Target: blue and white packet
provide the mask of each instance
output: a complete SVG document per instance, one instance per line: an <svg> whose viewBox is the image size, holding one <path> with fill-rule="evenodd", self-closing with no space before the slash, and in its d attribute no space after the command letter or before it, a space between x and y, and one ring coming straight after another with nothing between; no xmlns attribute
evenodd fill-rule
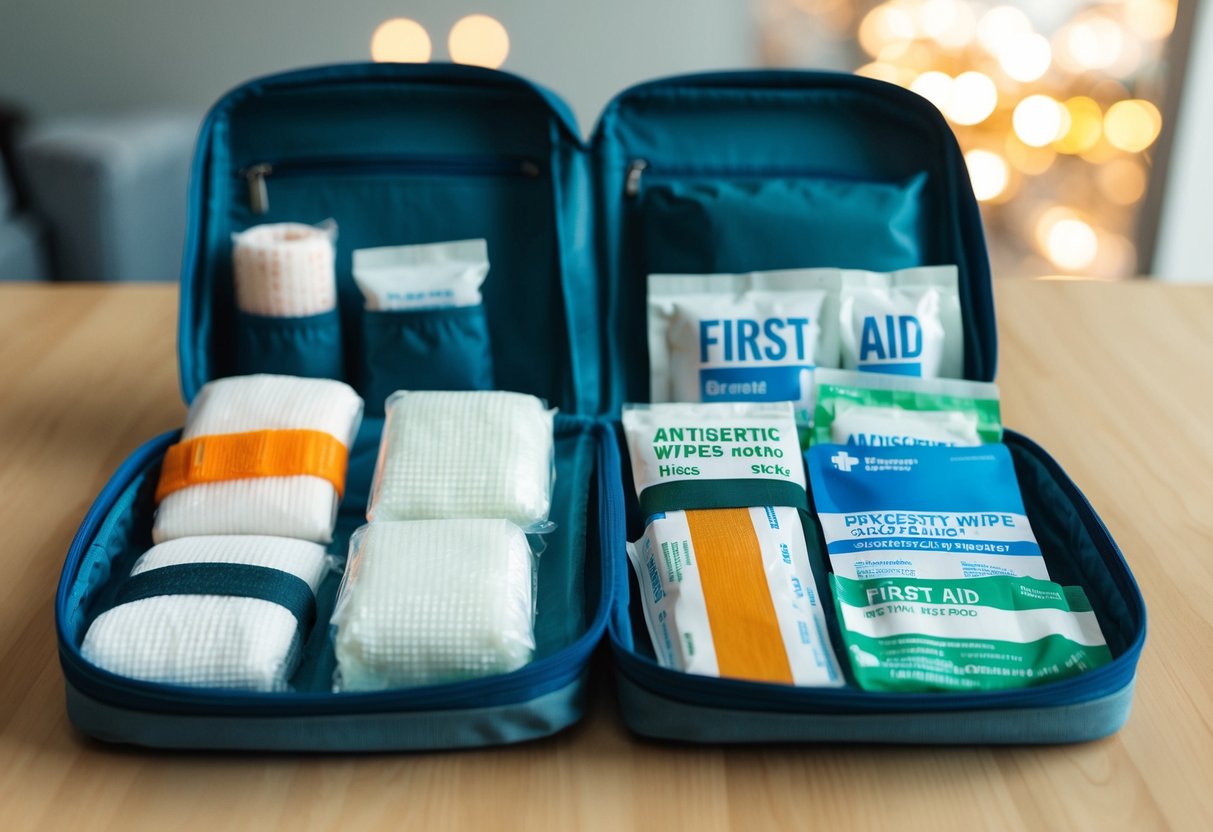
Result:
<svg viewBox="0 0 1213 832"><path fill-rule="evenodd" d="M857 580L886 577L935 579L972 578L1006 575L1050 580L1041 551L1027 517L1010 453L1003 444L974 447L864 447L817 443L806 452L812 495L834 573Z"/></svg>

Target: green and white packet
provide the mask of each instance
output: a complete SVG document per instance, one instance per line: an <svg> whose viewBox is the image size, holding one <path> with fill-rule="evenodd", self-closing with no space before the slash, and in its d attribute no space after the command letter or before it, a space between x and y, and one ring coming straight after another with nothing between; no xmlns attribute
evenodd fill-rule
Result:
<svg viewBox="0 0 1213 832"><path fill-rule="evenodd" d="M1002 576L982 578L925 580L898 578L853 580L832 573L830 579L842 637L857 684L864 690L886 692L967 692L1035 686L1074 676L1111 662L1112 657L1083 588L1030 578Z"/></svg>
<svg viewBox="0 0 1213 832"><path fill-rule="evenodd" d="M811 442L866 446L972 446L1001 442L1003 429L1001 419L999 390L996 384L953 379L911 377L821 368L817 373L818 390Z"/></svg>

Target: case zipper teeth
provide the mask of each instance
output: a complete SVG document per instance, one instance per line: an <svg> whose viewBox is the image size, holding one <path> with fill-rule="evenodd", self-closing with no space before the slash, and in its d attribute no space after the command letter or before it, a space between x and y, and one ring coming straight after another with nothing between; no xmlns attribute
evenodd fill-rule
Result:
<svg viewBox="0 0 1213 832"><path fill-rule="evenodd" d="M644 177L675 178L686 178L690 179L707 177L744 179L809 178L842 182L877 182L894 183L902 180L894 177L860 177L812 168L788 166L750 169L716 165L656 164L647 159L637 158L628 163L625 170L624 190L625 196L633 198L639 195Z"/></svg>
<svg viewBox="0 0 1213 832"><path fill-rule="evenodd" d="M244 179L247 185L249 206L253 215L262 215L270 211L267 180L271 176L339 174L379 174L410 173L458 176L518 176L530 179L539 178L541 171L539 164L530 158L492 157L437 157L331 158L312 158L253 163L237 170L237 176Z"/></svg>

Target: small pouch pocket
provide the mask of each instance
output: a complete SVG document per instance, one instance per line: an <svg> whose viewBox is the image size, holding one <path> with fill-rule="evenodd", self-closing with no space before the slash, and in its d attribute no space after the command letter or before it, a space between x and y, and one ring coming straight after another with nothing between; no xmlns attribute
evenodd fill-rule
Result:
<svg viewBox="0 0 1213 832"><path fill-rule="evenodd" d="M490 390L495 388L490 340L484 305L479 305L404 311L364 311L361 391L370 415L383 415L385 398L397 390Z"/></svg>
<svg viewBox="0 0 1213 832"><path fill-rule="evenodd" d="M922 264L924 253L921 247L925 173L899 181L885 182L816 178L656 180L646 185L640 199L647 273L706 274L821 266L890 271Z"/></svg>
<svg viewBox="0 0 1213 832"><path fill-rule="evenodd" d="M334 309L320 314L302 317L274 317L238 312L236 356L236 373L242 375L265 373L341 380L345 377L343 351L339 313Z"/></svg>

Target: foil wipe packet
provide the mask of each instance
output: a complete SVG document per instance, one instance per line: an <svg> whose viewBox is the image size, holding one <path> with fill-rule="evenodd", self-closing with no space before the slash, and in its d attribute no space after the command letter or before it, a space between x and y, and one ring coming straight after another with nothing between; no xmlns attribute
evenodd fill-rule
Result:
<svg viewBox="0 0 1213 832"><path fill-rule="evenodd" d="M753 507L749 508L673 511L652 517L643 537L627 549L636 573L643 613L659 664L693 674L793 685L836 687L844 682L829 640L825 619L808 557L802 522L796 509L788 507Z"/></svg>
<svg viewBox="0 0 1213 832"><path fill-rule="evenodd" d="M1002 429L998 388L996 384L949 379L914 378L883 374L821 369L817 374L817 393L812 442L870 446L917 446L922 445L973 446L1001 441Z"/></svg>
<svg viewBox="0 0 1213 832"><path fill-rule="evenodd" d="M813 498L835 574L852 579L884 578L945 579L1005 575L1049 580L1049 573L1026 513L1009 450L1001 444L962 448L944 447L859 447L851 445L815 444L806 453Z"/></svg>

